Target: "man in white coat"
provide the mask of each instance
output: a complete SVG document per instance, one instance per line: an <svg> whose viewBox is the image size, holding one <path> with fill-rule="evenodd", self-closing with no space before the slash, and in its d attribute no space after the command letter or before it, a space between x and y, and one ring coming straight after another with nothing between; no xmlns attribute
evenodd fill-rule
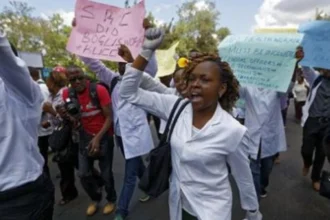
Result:
<svg viewBox="0 0 330 220"><path fill-rule="evenodd" d="M48 175L43 174L44 160L40 154L37 146L38 134L37 130L40 122L41 112L41 106L43 99L40 89L37 83L32 80L27 67L23 60L17 57L17 53L11 47L0 27L0 126L1 128L0 137L0 220L22 219L45 220L51 220L53 215L54 193L54 187Z"/></svg>
<svg viewBox="0 0 330 220"><path fill-rule="evenodd" d="M275 155L279 152L286 151L287 147L284 126L281 111L281 104L280 102L281 96L278 92L266 89L250 87L242 87L240 90L240 95L245 101L245 125L248 129L251 139L251 166L258 198L267 196L266 188L269 183L269 177L274 163Z"/></svg>

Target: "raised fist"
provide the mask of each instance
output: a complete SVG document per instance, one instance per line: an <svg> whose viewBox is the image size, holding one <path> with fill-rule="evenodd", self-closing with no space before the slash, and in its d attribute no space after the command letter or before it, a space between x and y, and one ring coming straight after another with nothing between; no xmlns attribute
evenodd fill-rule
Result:
<svg viewBox="0 0 330 220"><path fill-rule="evenodd" d="M164 38L164 32L162 29L158 28L150 28L146 30L145 35L145 39L142 48L144 50L148 50L155 51L161 44Z"/></svg>

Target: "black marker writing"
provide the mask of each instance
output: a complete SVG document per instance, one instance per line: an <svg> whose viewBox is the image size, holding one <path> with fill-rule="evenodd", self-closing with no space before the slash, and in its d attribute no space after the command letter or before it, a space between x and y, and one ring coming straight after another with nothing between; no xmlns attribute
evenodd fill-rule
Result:
<svg viewBox="0 0 330 220"><path fill-rule="evenodd" d="M113 12L109 9L107 9L105 13L104 20L102 21L106 22L108 19L109 23L107 24L112 25L114 19L112 13Z"/></svg>
<svg viewBox="0 0 330 220"><path fill-rule="evenodd" d="M83 36L82 41L84 43L88 43L90 40L89 36L89 32L85 32Z"/></svg>
<svg viewBox="0 0 330 220"><path fill-rule="evenodd" d="M92 5L86 5L88 6L84 6L82 10L84 11L82 12L85 12L89 15L81 15L82 18L92 19L96 18L95 17L93 13L94 6Z"/></svg>
<svg viewBox="0 0 330 220"><path fill-rule="evenodd" d="M127 25L129 24L125 23L124 19L127 18L125 17L131 14L131 12L128 12L124 14L121 19L119 23L119 26L129 26Z"/></svg>

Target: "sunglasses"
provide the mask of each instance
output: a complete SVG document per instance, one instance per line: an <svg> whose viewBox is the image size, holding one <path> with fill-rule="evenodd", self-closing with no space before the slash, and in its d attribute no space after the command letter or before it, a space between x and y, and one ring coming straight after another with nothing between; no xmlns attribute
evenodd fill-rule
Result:
<svg viewBox="0 0 330 220"><path fill-rule="evenodd" d="M79 81L81 81L86 78L83 76L74 76L76 77L72 77L68 80L72 83L73 83L77 81L78 80Z"/></svg>

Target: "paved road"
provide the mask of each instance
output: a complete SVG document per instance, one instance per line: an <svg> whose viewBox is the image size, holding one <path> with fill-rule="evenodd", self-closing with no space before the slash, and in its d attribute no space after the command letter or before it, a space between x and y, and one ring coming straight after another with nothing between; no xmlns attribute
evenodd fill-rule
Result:
<svg viewBox="0 0 330 220"><path fill-rule="evenodd" d="M323 220L330 219L330 201L321 197L312 190L309 178L302 177L301 172L302 164L299 152L301 144L301 127L294 121L292 109L290 109L288 116L288 124L286 130L289 148L286 153L281 154L281 164L275 166L271 178L271 183L269 189L268 197L261 201L261 210L264 215L264 220ZM139 190L136 190L131 206L131 212L128 220L169 220L168 214L167 193L159 198L144 204L138 203L138 198L140 194ZM87 196L81 188L79 181L77 184L80 194L78 199L69 204L64 207L55 206L54 220L70 220L77 219L82 220L86 219L95 220L111 220L114 216L103 216L100 212L92 217L85 217L85 210L89 201ZM119 193L122 184L123 174L123 159L118 149L115 150L114 172L117 192ZM240 208L239 197L235 185L233 185L234 193L233 216L233 220L243 220L244 214ZM56 186L56 200L60 200L59 187L59 179L53 179ZM55 164L51 164L51 171L54 177L58 171ZM330 166L326 165L327 169Z"/></svg>

